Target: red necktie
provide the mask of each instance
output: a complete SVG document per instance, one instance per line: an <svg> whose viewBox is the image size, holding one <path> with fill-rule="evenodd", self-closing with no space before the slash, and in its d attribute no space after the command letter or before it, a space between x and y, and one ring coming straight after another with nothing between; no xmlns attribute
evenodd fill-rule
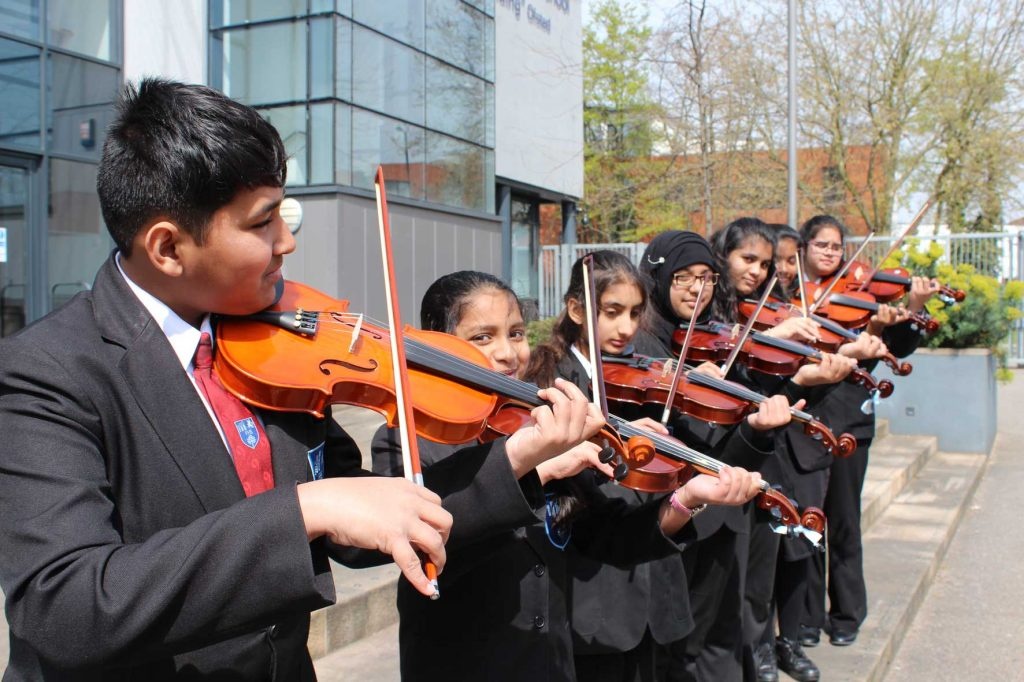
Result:
<svg viewBox="0 0 1024 682"><path fill-rule="evenodd" d="M246 495L251 496L270 489L274 486L270 444L261 424L251 411L234 395L225 389L212 371L212 345L210 335L203 331L194 359L194 377L212 409L226 437L238 475Z"/></svg>

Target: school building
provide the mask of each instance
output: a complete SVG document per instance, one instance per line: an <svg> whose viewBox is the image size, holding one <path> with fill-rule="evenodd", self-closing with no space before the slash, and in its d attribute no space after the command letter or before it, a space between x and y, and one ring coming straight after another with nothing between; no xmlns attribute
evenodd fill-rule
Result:
<svg viewBox="0 0 1024 682"><path fill-rule="evenodd" d="M582 21L580 0L71 0L0 0L0 336L10 334L87 288L113 246L104 228L95 192L96 167L119 87L149 74L209 85L260 110L279 129L289 154L288 193L303 206L296 253L286 260L286 275L349 301L351 310L382 319L384 310L373 177L379 163L386 177L403 313L415 322L422 293L436 277L458 269L480 269L504 277L526 298L537 297L540 206L558 205L567 239L575 233L575 205L583 190L582 88Z"/></svg>

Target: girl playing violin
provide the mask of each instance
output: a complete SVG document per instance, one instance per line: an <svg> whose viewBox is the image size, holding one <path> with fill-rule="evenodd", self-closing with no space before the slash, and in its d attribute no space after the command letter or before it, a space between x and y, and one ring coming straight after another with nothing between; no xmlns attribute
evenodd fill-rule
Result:
<svg viewBox="0 0 1024 682"><path fill-rule="evenodd" d="M867 613L867 599L862 566L862 547L860 529L860 500L874 428L874 415L868 402L869 394L861 387L846 383L839 385L822 400L818 413L834 428L849 432L857 438L858 446L853 456L832 461L824 507L828 522L828 582L829 610L827 622L824 611L825 588L824 557L815 559L808 590L809 594L800 640L806 647L817 644L822 626L830 633L830 643L839 646L852 644ZM806 250L803 263L805 274L809 282L823 282L842 267L847 230L839 220L831 216L819 215L810 219L801 227L800 234ZM921 337L908 320L908 310L921 310L926 300L938 289L936 282L915 277L906 310L881 304L867 326L867 335L880 336L895 356L906 357L918 346Z"/></svg>
<svg viewBox="0 0 1024 682"><path fill-rule="evenodd" d="M473 446L446 446L422 442L421 456L426 484L444 497L453 488L478 496L481 514L491 514L493 509L507 509L488 531L469 538L460 535L460 525L471 521L455 513L449 546L451 562L440 578L443 599L426 601L402 581L398 588L402 680L574 680L566 594L565 545L617 563L675 554L686 533L670 540L688 525L688 515L675 510L668 497L627 509L604 496L591 469L607 480L613 470L598 458L599 448L589 441L524 471L498 457L481 460ZM441 278L427 290L420 311L424 328L455 334L480 347L495 370L517 378L524 372L529 354L519 300L503 282L483 273L458 272ZM719 480L693 480L677 493L676 506L695 507L704 503L737 503L752 498L760 483L758 475L731 469ZM586 499L586 512L570 522L547 504L549 482L572 478L575 492ZM386 473L398 473L396 435L382 428L373 442L374 469ZM580 390L557 379L554 384L567 394Z"/></svg>
<svg viewBox="0 0 1024 682"><path fill-rule="evenodd" d="M685 571L678 556L618 566L598 561L569 546L566 555L573 580L572 623L576 675L578 680L654 680L659 660L665 662L665 646L684 637L694 626L688 605ZM591 253L596 301L596 345L607 358L630 355L632 342L647 304L647 291L640 272L626 257L610 250ZM558 377L568 379L585 390L590 390L590 367L582 258L573 265L568 291L564 295L565 307L554 327L551 339L534 350L526 377L544 386ZM608 484L602 488L606 496L634 509L650 503L656 497ZM675 494L682 506L689 508L693 503L688 488L700 482L702 476L692 480ZM668 429L648 417L635 422L664 435Z"/></svg>

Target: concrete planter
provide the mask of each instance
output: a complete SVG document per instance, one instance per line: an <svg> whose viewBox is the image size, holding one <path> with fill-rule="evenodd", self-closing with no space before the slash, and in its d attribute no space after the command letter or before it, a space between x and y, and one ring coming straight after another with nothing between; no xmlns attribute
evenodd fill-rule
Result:
<svg viewBox="0 0 1024 682"><path fill-rule="evenodd" d="M876 377L892 379L896 389L889 398L879 401L876 413L879 418L889 419L891 432L898 434L921 434L938 436L938 449L949 452L989 453L996 433L997 413L996 372L997 362L992 352L986 349L920 349L907 359L913 364L913 373L906 377L894 377L887 367L881 365L874 370Z"/></svg>

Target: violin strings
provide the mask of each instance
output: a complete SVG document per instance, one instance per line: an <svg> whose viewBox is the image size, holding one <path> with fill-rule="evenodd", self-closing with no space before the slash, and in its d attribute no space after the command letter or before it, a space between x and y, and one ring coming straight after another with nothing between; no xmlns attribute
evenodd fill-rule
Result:
<svg viewBox="0 0 1024 682"><path fill-rule="evenodd" d="M542 404L536 394L537 386L504 375L414 339L407 339L407 348L413 361L436 361L439 368L445 365L461 371L461 377L483 387L500 391L505 395L535 406ZM665 439L658 435L635 426L615 415L609 415L609 423L621 434L628 436L639 435L648 437L667 455L703 467L715 473L720 472L723 463L681 443ZM351 328L344 320L359 317L365 322L378 327L386 333L390 333L386 325L367 316L344 312L319 312L316 316L328 322L325 326L338 330ZM763 400L764 396L751 391L752 394ZM714 380L711 376L705 379Z"/></svg>

